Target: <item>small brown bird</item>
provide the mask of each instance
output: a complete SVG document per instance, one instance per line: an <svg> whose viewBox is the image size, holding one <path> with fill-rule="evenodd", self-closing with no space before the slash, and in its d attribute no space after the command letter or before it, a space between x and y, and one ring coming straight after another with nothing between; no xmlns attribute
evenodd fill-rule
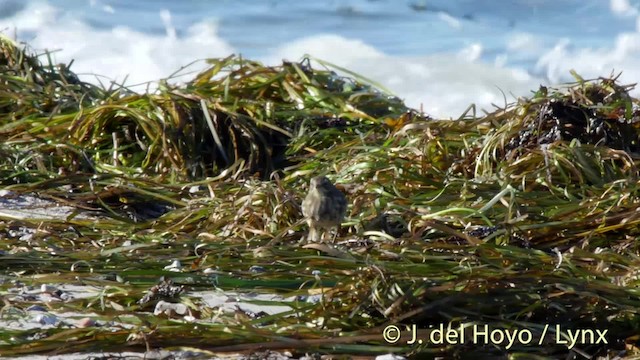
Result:
<svg viewBox="0 0 640 360"><path fill-rule="evenodd" d="M347 207L347 201L345 195L332 184L329 179L323 176L318 176L311 179L309 191L302 204L302 212L306 219L309 226L309 233L308 240L313 241L319 241L319 230L326 229L325 234L336 226L336 237L340 224L344 218Z"/></svg>

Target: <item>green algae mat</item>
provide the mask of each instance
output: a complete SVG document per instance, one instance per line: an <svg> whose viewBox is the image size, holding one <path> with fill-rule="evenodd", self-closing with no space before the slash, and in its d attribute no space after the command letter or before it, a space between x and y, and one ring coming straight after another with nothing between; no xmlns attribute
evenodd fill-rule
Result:
<svg viewBox="0 0 640 360"><path fill-rule="evenodd" d="M155 89L140 94L120 85L97 86L80 81L70 68L4 38L0 40L0 294L0 356L188 349L196 357L273 350L299 357L308 354L345 358L393 353L410 358L632 358L640 356L640 262L638 242L640 235L640 107L629 86L619 84L614 76L576 81L557 89L540 87L527 97L480 115L473 106L458 119L435 119L408 107L397 97L361 76L313 58L271 67L237 56L207 60L208 68L180 84L160 80ZM333 242L309 243L301 208L311 177L325 175L348 197L347 216ZM234 298L234 308L207 299L214 294ZM55 209L45 217L33 209L45 206Z"/></svg>

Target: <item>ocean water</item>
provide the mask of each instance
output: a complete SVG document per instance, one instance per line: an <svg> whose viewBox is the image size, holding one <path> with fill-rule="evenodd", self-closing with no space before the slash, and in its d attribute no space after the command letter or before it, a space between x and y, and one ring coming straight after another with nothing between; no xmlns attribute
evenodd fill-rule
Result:
<svg viewBox="0 0 640 360"><path fill-rule="evenodd" d="M384 85L411 106L441 118L456 118L471 104L489 111L521 96L528 96L541 85L554 85L573 80L569 72L573 69L586 79L620 73L622 83L636 83L640 78L640 0L318 0L312 1L280 0L0 0L0 32L27 43L36 51L52 50L56 62L68 63L73 60L72 69L86 81L108 83L114 80L144 92L148 82L168 77L181 67L200 59L238 54L272 65L278 64L284 59L295 61L308 54L357 72ZM187 78L205 65L200 60L180 73Z"/></svg>

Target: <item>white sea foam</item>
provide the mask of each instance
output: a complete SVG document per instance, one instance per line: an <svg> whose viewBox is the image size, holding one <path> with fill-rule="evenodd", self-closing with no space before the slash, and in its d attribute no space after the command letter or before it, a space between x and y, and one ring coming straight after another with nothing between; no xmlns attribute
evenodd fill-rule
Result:
<svg viewBox="0 0 640 360"><path fill-rule="evenodd" d="M111 6L108 4L101 3L100 1L96 0L89 0L89 5L93 8L98 8L103 11L110 14L115 14L115 9Z"/></svg>
<svg viewBox="0 0 640 360"><path fill-rule="evenodd" d="M381 22L376 14L389 5L376 2L373 12L359 15L327 15L327 26L310 34L301 32L295 38L269 44L256 58L270 65L279 64L282 59L298 60L306 53L354 71L380 83L405 100L410 107L422 108L428 113L438 117L457 117L473 102L480 108L491 109L493 103L499 105L513 101L517 96L528 95L541 84L552 84L571 80L570 70L574 69L585 78L609 75L613 70L623 72L622 82L632 83L640 80L640 19L637 8L627 0L610 0L608 7L595 0L579 4L581 16L602 16L600 24L593 20L593 42L585 42L578 32L568 33L552 24L509 23L503 19L495 21L483 12L476 20L460 11L410 14L416 27L435 18L441 22L432 24L430 33L410 33L411 28L387 28L409 38L398 37L397 41L410 41L419 37L433 36L432 47L427 52L416 47L414 55L386 53L373 38L381 32L341 32L346 25L364 26L365 21ZM229 41L229 21L223 13L218 20L213 14L185 13L190 7L183 7L178 14L168 8L136 9L136 15L127 14L128 8L116 1L92 0L81 12L67 3L32 0L25 3L8 0L0 6L0 26L10 37L17 28L18 38L37 50L61 50L54 53L54 61L68 63L74 58L72 69L89 81L96 81L95 73L119 82L126 78L129 85L165 78L184 65L196 59L219 57L242 52L247 43ZM276 21L289 21L289 26L304 26L293 22L292 18L272 18L282 14L267 7L264 20L255 6L246 22L248 26L261 21L270 26ZM145 30L130 22L123 25L113 19L134 19L141 10L144 16L138 20L146 25ZM535 0L539 3L554 6L576 6L576 2ZM596 31L606 25L617 26L605 36ZM544 5L535 7L536 12L544 11ZM576 25L586 21L577 16ZM557 12L547 12L544 16L555 16ZM199 63L193 70L201 69L205 64ZM403 13L394 7L394 15ZM403 20L393 20L404 26ZM368 1L358 6L368 6Z"/></svg>
<svg viewBox="0 0 640 360"><path fill-rule="evenodd" d="M569 71L573 69L584 78L593 78L623 72L620 81L624 83L636 83L640 78L640 32L627 32L620 34L613 39L610 45L602 47L586 47L582 48L574 46L568 38L560 41L551 49L542 54L535 65L536 70L544 73L551 82L555 83L568 80ZM638 89L633 94L638 95Z"/></svg>
<svg viewBox="0 0 640 360"><path fill-rule="evenodd" d="M217 35L217 23L210 21L201 22L190 26L182 37L178 38L172 25L170 13L166 10L155 14L159 22L164 22L166 33L157 35L144 33L125 26L119 26L108 29L95 29L86 23L74 18L45 2L30 2L24 9L11 18L0 19L0 29L17 29L19 40L25 41L40 53L44 50L60 50L53 53L55 62L68 63L74 59L72 70L82 75L83 79L93 82L97 81L95 74L101 75L118 83L127 79L126 84L137 84L167 77L184 65L191 61L208 57L222 57L233 53L234 49Z"/></svg>
<svg viewBox="0 0 640 360"><path fill-rule="evenodd" d="M438 15L439 19L443 21L449 25L451 27L455 29L459 29L462 28L462 22L458 19L444 12L439 12Z"/></svg>
<svg viewBox="0 0 640 360"><path fill-rule="evenodd" d="M638 16L638 10L632 6L628 0L610 0L610 7L612 12L617 15L626 16Z"/></svg>

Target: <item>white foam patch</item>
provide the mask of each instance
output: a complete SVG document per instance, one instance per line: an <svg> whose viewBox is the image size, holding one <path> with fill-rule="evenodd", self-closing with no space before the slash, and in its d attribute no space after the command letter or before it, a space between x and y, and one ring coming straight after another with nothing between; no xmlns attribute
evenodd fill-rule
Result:
<svg viewBox="0 0 640 360"><path fill-rule="evenodd" d="M469 62L473 62L477 61L481 58L483 51L482 45L478 43L474 43L464 48L458 52L457 57L461 60Z"/></svg>
<svg viewBox="0 0 640 360"><path fill-rule="evenodd" d="M98 8L105 12L110 14L114 14L115 13L115 9L111 6L107 4L100 3L99 1L95 0L90 0L89 2L90 6L94 8Z"/></svg>
<svg viewBox="0 0 640 360"><path fill-rule="evenodd" d="M543 72L552 83L565 82L571 80L569 73L572 69L584 78L595 78L621 72L620 82L625 84L636 83L640 77L640 33L636 32L620 33L611 45L597 48L575 48L568 39L563 39L539 58L535 67L537 71ZM640 92L637 88L632 94L638 96Z"/></svg>
<svg viewBox="0 0 640 360"><path fill-rule="evenodd" d="M462 27L462 22L458 19L444 12L438 12L438 18L443 21L452 28L455 29L461 29Z"/></svg>
<svg viewBox="0 0 640 360"><path fill-rule="evenodd" d="M354 62L359 60L376 59L382 58L386 55L360 40L354 39L349 39L333 34L322 34L314 36L300 39L282 46L276 50L274 54L264 60L270 64L279 62L283 59L292 60L296 60L308 53L324 60L340 63Z"/></svg>
<svg viewBox="0 0 640 360"><path fill-rule="evenodd" d="M217 24L212 21L201 22L190 26L182 37L177 37L175 28L171 24L171 17L169 11L162 11L156 14L158 21L165 24L166 34L147 34L122 26L104 30L96 29L60 11L46 2L29 2L27 6L13 17L0 20L0 29L17 29L19 40L25 41L33 48L39 50L63 50L53 53L55 62L68 63L74 59L72 70L80 75L86 81L96 82L94 74L102 75L112 80L120 82L127 78L127 84L136 84L165 78L191 61L204 58L225 57L235 50L217 35ZM198 68L189 68L195 72ZM201 63L199 69L205 66Z"/></svg>
<svg viewBox="0 0 640 360"><path fill-rule="evenodd" d="M517 32L510 35L505 45L507 51L522 55L529 56L533 56L539 54L543 51L543 44L542 39L534 34L523 32Z"/></svg>
<svg viewBox="0 0 640 360"><path fill-rule="evenodd" d="M616 15L621 16L638 16L638 9L632 6L628 0L610 0L610 8L612 12Z"/></svg>

